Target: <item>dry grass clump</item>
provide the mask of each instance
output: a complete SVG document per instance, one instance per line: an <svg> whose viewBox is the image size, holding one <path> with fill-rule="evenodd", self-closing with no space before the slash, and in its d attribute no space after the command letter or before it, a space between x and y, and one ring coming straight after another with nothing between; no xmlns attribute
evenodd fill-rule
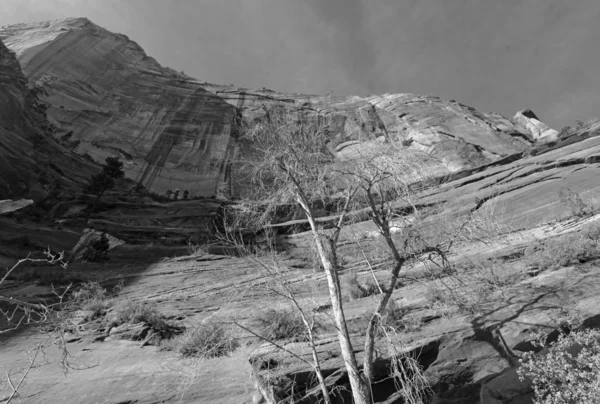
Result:
<svg viewBox="0 0 600 404"><path fill-rule="evenodd" d="M187 241L187 255L189 256L196 257L200 257L208 255L208 246L192 242L189 238Z"/></svg>
<svg viewBox="0 0 600 404"><path fill-rule="evenodd" d="M532 382L535 394L534 404L543 404L597 403L600 395L600 385L598 377L600 373L600 330L589 329L574 331L568 335L562 334L557 341L547 351L537 355L531 352L525 354L525 357L521 360L522 366L517 370L521 380L528 380Z"/></svg>
<svg viewBox="0 0 600 404"><path fill-rule="evenodd" d="M262 313L257 319L261 325L264 337L269 340L279 340L288 339L295 342L306 341L308 340L308 336L306 327L299 313L289 309L268 309Z"/></svg>
<svg viewBox="0 0 600 404"><path fill-rule="evenodd" d="M120 323L127 323L134 324L145 323L164 338L172 336L174 327L165 319L164 315L160 312L156 303L152 302L137 302L128 300L122 305L116 309L117 315L117 321Z"/></svg>
<svg viewBox="0 0 600 404"><path fill-rule="evenodd" d="M194 327L189 328L180 336L170 342L170 347L186 358L211 358L225 356L231 353L238 347L239 343L233 337L230 330L224 324L209 320Z"/></svg>
<svg viewBox="0 0 600 404"><path fill-rule="evenodd" d="M92 311L95 316L104 313L113 303L113 299L109 296L108 291L97 282L89 281L84 283L74 291L72 296L73 302L83 310Z"/></svg>

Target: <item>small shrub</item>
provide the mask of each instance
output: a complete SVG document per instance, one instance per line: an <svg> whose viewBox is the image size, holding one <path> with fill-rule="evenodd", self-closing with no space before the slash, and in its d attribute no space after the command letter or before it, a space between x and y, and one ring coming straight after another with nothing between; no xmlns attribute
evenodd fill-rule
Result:
<svg viewBox="0 0 600 404"><path fill-rule="evenodd" d="M84 310L93 311L95 315L99 315L111 306L113 301L108 295L108 291L97 282L89 281L84 283L73 293L72 297L74 303Z"/></svg>
<svg viewBox="0 0 600 404"><path fill-rule="evenodd" d="M175 350L185 357L211 358L225 356L232 352L238 347L238 343L231 335L230 331L222 324L212 321L208 321L195 327L188 329L171 344Z"/></svg>
<svg viewBox="0 0 600 404"><path fill-rule="evenodd" d="M600 394L600 387L598 376L600 372L600 330L577 330L568 335L564 334L560 336L557 342L549 348L547 354L526 353L524 359L520 360L523 366L517 371L521 380L529 379L533 384L535 395L534 404L553 404L596 403Z"/></svg>
<svg viewBox="0 0 600 404"><path fill-rule="evenodd" d="M289 339L296 342L304 341L308 340L307 331L304 323L299 313L291 310L279 309L268 309L260 315L258 319L263 329L263 335L270 340L276 340Z"/></svg>
<svg viewBox="0 0 600 404"><path fill-rule="evenodd" d="M161 336L166 338L172 336L173 327L165 318L163 314L159 311L158 306L153 302L140 302L128 301L117 309L117 321L120 323L129 323L133 324L144 323L151 327L153 330L158 332Z"/></svg>
<svg viewBox="0 0 600 404"><path fill-rule="evenodd" d="M558 192L560 202L563 206L567 207L572 215L578 217L583 217L591 213L590 207L584 202L579 194L568 188L562 187Z"/></svg>
<svg viewBox="0 0 600 404"><path fill-rule="evenodd" d="M346 284L347 289L351 299L355 300L375 295L380 294L380 291L377 285L369 279L363 286L358 280L358 274L354 271L348 274L345 278Z"/></svg>

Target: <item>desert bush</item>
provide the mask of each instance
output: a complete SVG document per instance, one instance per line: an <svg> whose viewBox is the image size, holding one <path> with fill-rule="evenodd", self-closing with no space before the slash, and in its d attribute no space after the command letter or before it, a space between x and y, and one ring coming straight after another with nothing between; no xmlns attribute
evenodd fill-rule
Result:
<svg viewBox="0 0 600 404"><path fill-rule="evenodd" d="M354 270L345 276L346 289L349 296L352 300L355 300L379 294L381 293L378 286L371 280L369 279L364 285L359 282L357 273Z"/></svg>
<svg viewBox="0 0 600 404"><path fill-rule="evenodd" d="M291 310L283 309L268 309L262 313L257 319L263 329L263 335L266 339L275 341L276 340L289 339L296 342L308 340L307 330L299 313Z"/></svg>
<svg viewBox="0 0 600 404"><path fill-rule="evenodd" d="M136 302L128 300L121 306L117 308L117 321L120 323L129 323L133 324L144 323L151 327L154 330L160 333L162 337L167 337L171 336L173 326L165 319L164 315L160 312L156 303L152 302Z"/></svg>
<svg viewBox="0 0 600 404"><path fill-rule="evenodd" d="M213 321L207 321L197 326L187 329L183 334L173 341L172 345L176 351L184 357L211 358L224 356L234 351L238 346L238 342L234 339L226 326L220 323Z"/></svg>
<svg viewBox="0 0 600 404"><path fill-rule="evenodd" d="M93 311L95 315L101 314L112 305L113 301L109 295L107 290L101 286L98 282L91 281L87 281L74 291L72 297L72 301L83 310Z"/></svg>
<svg viewBox="0 0 600 404"><path fill-rule="evenodd" d="M555 404L596 403L600 394L599 376L600 372L600 330L589 329L574 331L568 335L562 334L556 343L551 346L545 354L526 353L521 361L522 365L518 372L520 380L528 380L532 382L535 394L534 404Z"/></svg>
<svg viewBox="0 0 600 404"><path fill-rule="evenodd" d="M563 206L567 207L572 215L578 217L583 217L591 213L590 207L585 203L583 201L580 195L576 192L568 188L562 187L558 192L560 202Z"/></svg>

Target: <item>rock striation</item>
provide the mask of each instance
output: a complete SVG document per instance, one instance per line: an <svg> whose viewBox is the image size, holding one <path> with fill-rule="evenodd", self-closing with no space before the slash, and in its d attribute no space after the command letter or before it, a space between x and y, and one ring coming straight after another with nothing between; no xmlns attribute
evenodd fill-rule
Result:
<svg viewBox="0 0 600 404"><path fill-rule="evenodd" d="M559 132L549 127L538 119L538 118L531 110L527 109L516 113L513 119L515 123L522 126L533 135L534 139L545 142L549 142L556 141L558 138Z"/></svg>
<svg viewBox="0 0 600 404"><path fill-rule="evenodd" d="M23 197L37 201L43 199L53 190L83 184L87 175L95 172L95 165L61 147L52 137L53 127L46 118L46 105L39 99L42 91L39 87L29 87L27 79L23 73L14 52L10 50L0 40L0 174L0 199L16 197Z"/></svg>
<svg viewBox="0 0 600 404"><path fill-rule="evenodd" d="M118 155L125 161L127 176L151 188L162 191L171 188L189 189L192 194L214 194L216 182L222 174L229 146L234 107L200 86L198 82L161 66L126 36L112 33L84 19L68 19L36 24L20 24L2 28L0 36L17 55L28 78L46 91L46 100L50 105L48 112L49 119L61 130L59 137L71 133L71 139L78 142L75 151L81 154L88 153L95 161L103 161L106 156Z"/></svg>
<svg viewBox="0 0 600 404"><path fill-rule="evenodd" d="M11 25L0 29L0 37L16 55L30 81L44 90L44 101L49 104L48 117L59 129L54 136L70 138L72 150L80 154L87 154L100 163L107 155L119 155L126 163L126 176L161 194L169 189L187 189L191 196L227 195L231 193L231 176L228 163L236 152L236 119L250 120L264 113L265 109L280 105L301 109L309 109L326 119L331 126L331 149L339 159L349 159L363 143L378 140L401 142L405 147L425 151L435 158L435 170L443 174L483 165L524 150L541 137L537 126L514 121L494 113L484 113L455 101L445 101L435 97L410 94L389 94L361 97L327 96L279 93L265 88L256 90L205 83L165 67L147 55L141 47L124 35L112 33L82 17L47 22Z"/></svg>

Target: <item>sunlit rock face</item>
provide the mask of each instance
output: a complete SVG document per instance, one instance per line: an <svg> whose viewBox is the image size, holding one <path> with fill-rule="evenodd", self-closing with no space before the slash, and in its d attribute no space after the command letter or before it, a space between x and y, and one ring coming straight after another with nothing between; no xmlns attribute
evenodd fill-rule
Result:
<svg viewBox="0 0 600 404"><path fill-rule="evenodd" d="M513 118L514 122L518 125L521 125L524 129L532 134L535 140L545 142L549 142L557 140L559 135L558 131L549 127L538 119L538 118L531 110L528 109L517 112Z"/></svg>
<svg viewBox="0 0 600 404"><path fill-rule="evenodd" d="M82 158L74 155L57 144L52 137L52 127L46 119L45 106L38 97L39 89L28 87L28 81L22 72L15 54L6 47L0 39L0 200L17 197L25 197L37 201L45 198L51 190L59 187L63 189L83 184L85 176L95 171L94 167Z"/></svg>
<svg viewBox="0 0 600 404"><path fill-rule="evenodd" d="M68 19L49 22L14 25L0 28L0 37L16 54L28 79L45 90L49 120L61 129L55 136L64 136L72 131L71 140L80 141L74 149L79 154L88 154L97 162L109 155L119 155L125 162L126 176L161 194L168 189L187 189L191 196L230 195L232 181L228 163L236 152L237 125L237 119L250 120L263 114L266 109L279 105L311 110L331 126L329 150L340 160L349 160L367 143L375 141L398 142L404 147L425 152L432 157L432 170L438 174L451 173L488 163L523 150L535 141L533 133L526 127L494 113L484 113L454 101L444 101L436 97L410 94L389 94L364 97L327 96L279 93L268 89L253 90L205 83L163 67L126 36L109 32L86 19Z"/></svg>

